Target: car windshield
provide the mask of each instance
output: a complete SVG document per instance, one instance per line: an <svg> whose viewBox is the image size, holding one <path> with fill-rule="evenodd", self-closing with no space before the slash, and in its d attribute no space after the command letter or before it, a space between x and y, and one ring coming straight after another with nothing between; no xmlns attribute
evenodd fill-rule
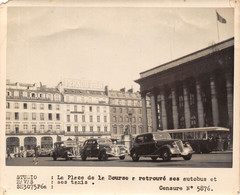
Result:
<svg viewBox="0 0 240 195"><path fill-rule="evenodd" d="M112 143L111 139L98 139L97 143L98 142L100 144L112 144Z"/></svg>
<svg viewBox="0 0 240 195"><path fill-rule="evenodd" d="M154 140L171 140L171 137L169 133L164 133L160 132L162 133L158 132L160 133L155 133L153 134Z"/></svg>

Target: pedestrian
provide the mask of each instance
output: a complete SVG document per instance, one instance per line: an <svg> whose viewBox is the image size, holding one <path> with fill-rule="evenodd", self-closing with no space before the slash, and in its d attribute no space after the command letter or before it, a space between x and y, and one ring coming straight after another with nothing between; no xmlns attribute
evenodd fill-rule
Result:
<svg viewBox="0 0 240 195"><path fill-rule="evenodd" d="M11 154L10 151L9 147L8 149L7 147L7 159L10 158L12 158L10 154Z"/></svg>
<svg viewBox="0 0 240 195"><path fill-rule="evenodd" d="M38 163L38 146L35 146L34 149L34 158L33 159L34 165L37 165Z"/></svg>

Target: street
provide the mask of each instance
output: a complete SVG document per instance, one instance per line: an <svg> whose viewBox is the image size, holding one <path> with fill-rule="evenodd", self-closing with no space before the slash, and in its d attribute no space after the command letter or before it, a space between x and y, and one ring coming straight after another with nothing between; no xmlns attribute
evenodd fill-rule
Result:
<svg viewBox="0 0 240 195"><path fill-rule="evenodd" d="M94 167L92 166L99 167L173 167L182 168L180 167L187 168L185 167L194 168L232 168L232 152L215 152L217 153L203 154L194 154L191 160L187 161L183 160L184 159L180 157L174 158L173 157L171 161L167 162L162 161L159 157L154 163L150 158L145 158L141 157L138 162L133 162L130 156L128 156L123 160L118 159L120 158L114 157L110 158L106 161L100 161L96 158L89 158L88 157L86 161L82 161L81 158L71 160L67 161L64 159L59 159L56 161L53 160L52 157L39 157L36 165L33 162L33 157L22 158L18 158L6 159L6 166L89 166Z"/></svg>

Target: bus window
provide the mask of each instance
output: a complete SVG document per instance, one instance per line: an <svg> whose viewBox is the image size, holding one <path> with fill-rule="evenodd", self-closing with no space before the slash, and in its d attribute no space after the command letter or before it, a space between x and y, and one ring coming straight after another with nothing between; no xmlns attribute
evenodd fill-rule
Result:
<svg viewBox="0 0 240 195"><path fill-rule="evenodd" d="M186 132L184 136L185 138L185 139L189 140L194 139L194 132Z"/></svg>
<svg viewBox="0 0 240 195"><path fill-rule="evenodd" d="M173 133L172 136L173 139L183 139L182 134L183 133Z"/></svg>
<svg viewBox="0 0 240 195"><path fill-rule="evenodd" d="M203 132L196 132L195 137L196 135L196 139L206 139L207 135L206 137L206 132L205 131Z"/></svg>

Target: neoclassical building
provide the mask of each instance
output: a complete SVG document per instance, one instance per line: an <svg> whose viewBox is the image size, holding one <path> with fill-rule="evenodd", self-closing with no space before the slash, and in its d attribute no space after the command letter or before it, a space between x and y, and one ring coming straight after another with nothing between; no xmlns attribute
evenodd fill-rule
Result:
<svg viewBox="0 0 240 195"><path fill-rule="evenodd" d="M232 38L227 40L203 49L180 58L140 73L140 78L136 81L140 86L141 95L143 104L144 130L147 131L147 121L146 96L149 95L151 100L152 126L154 131L159 130L189 128L200 127L217 126L228 127L232 131L233 123L233 83L234 61L234 39Z"/></svg>

